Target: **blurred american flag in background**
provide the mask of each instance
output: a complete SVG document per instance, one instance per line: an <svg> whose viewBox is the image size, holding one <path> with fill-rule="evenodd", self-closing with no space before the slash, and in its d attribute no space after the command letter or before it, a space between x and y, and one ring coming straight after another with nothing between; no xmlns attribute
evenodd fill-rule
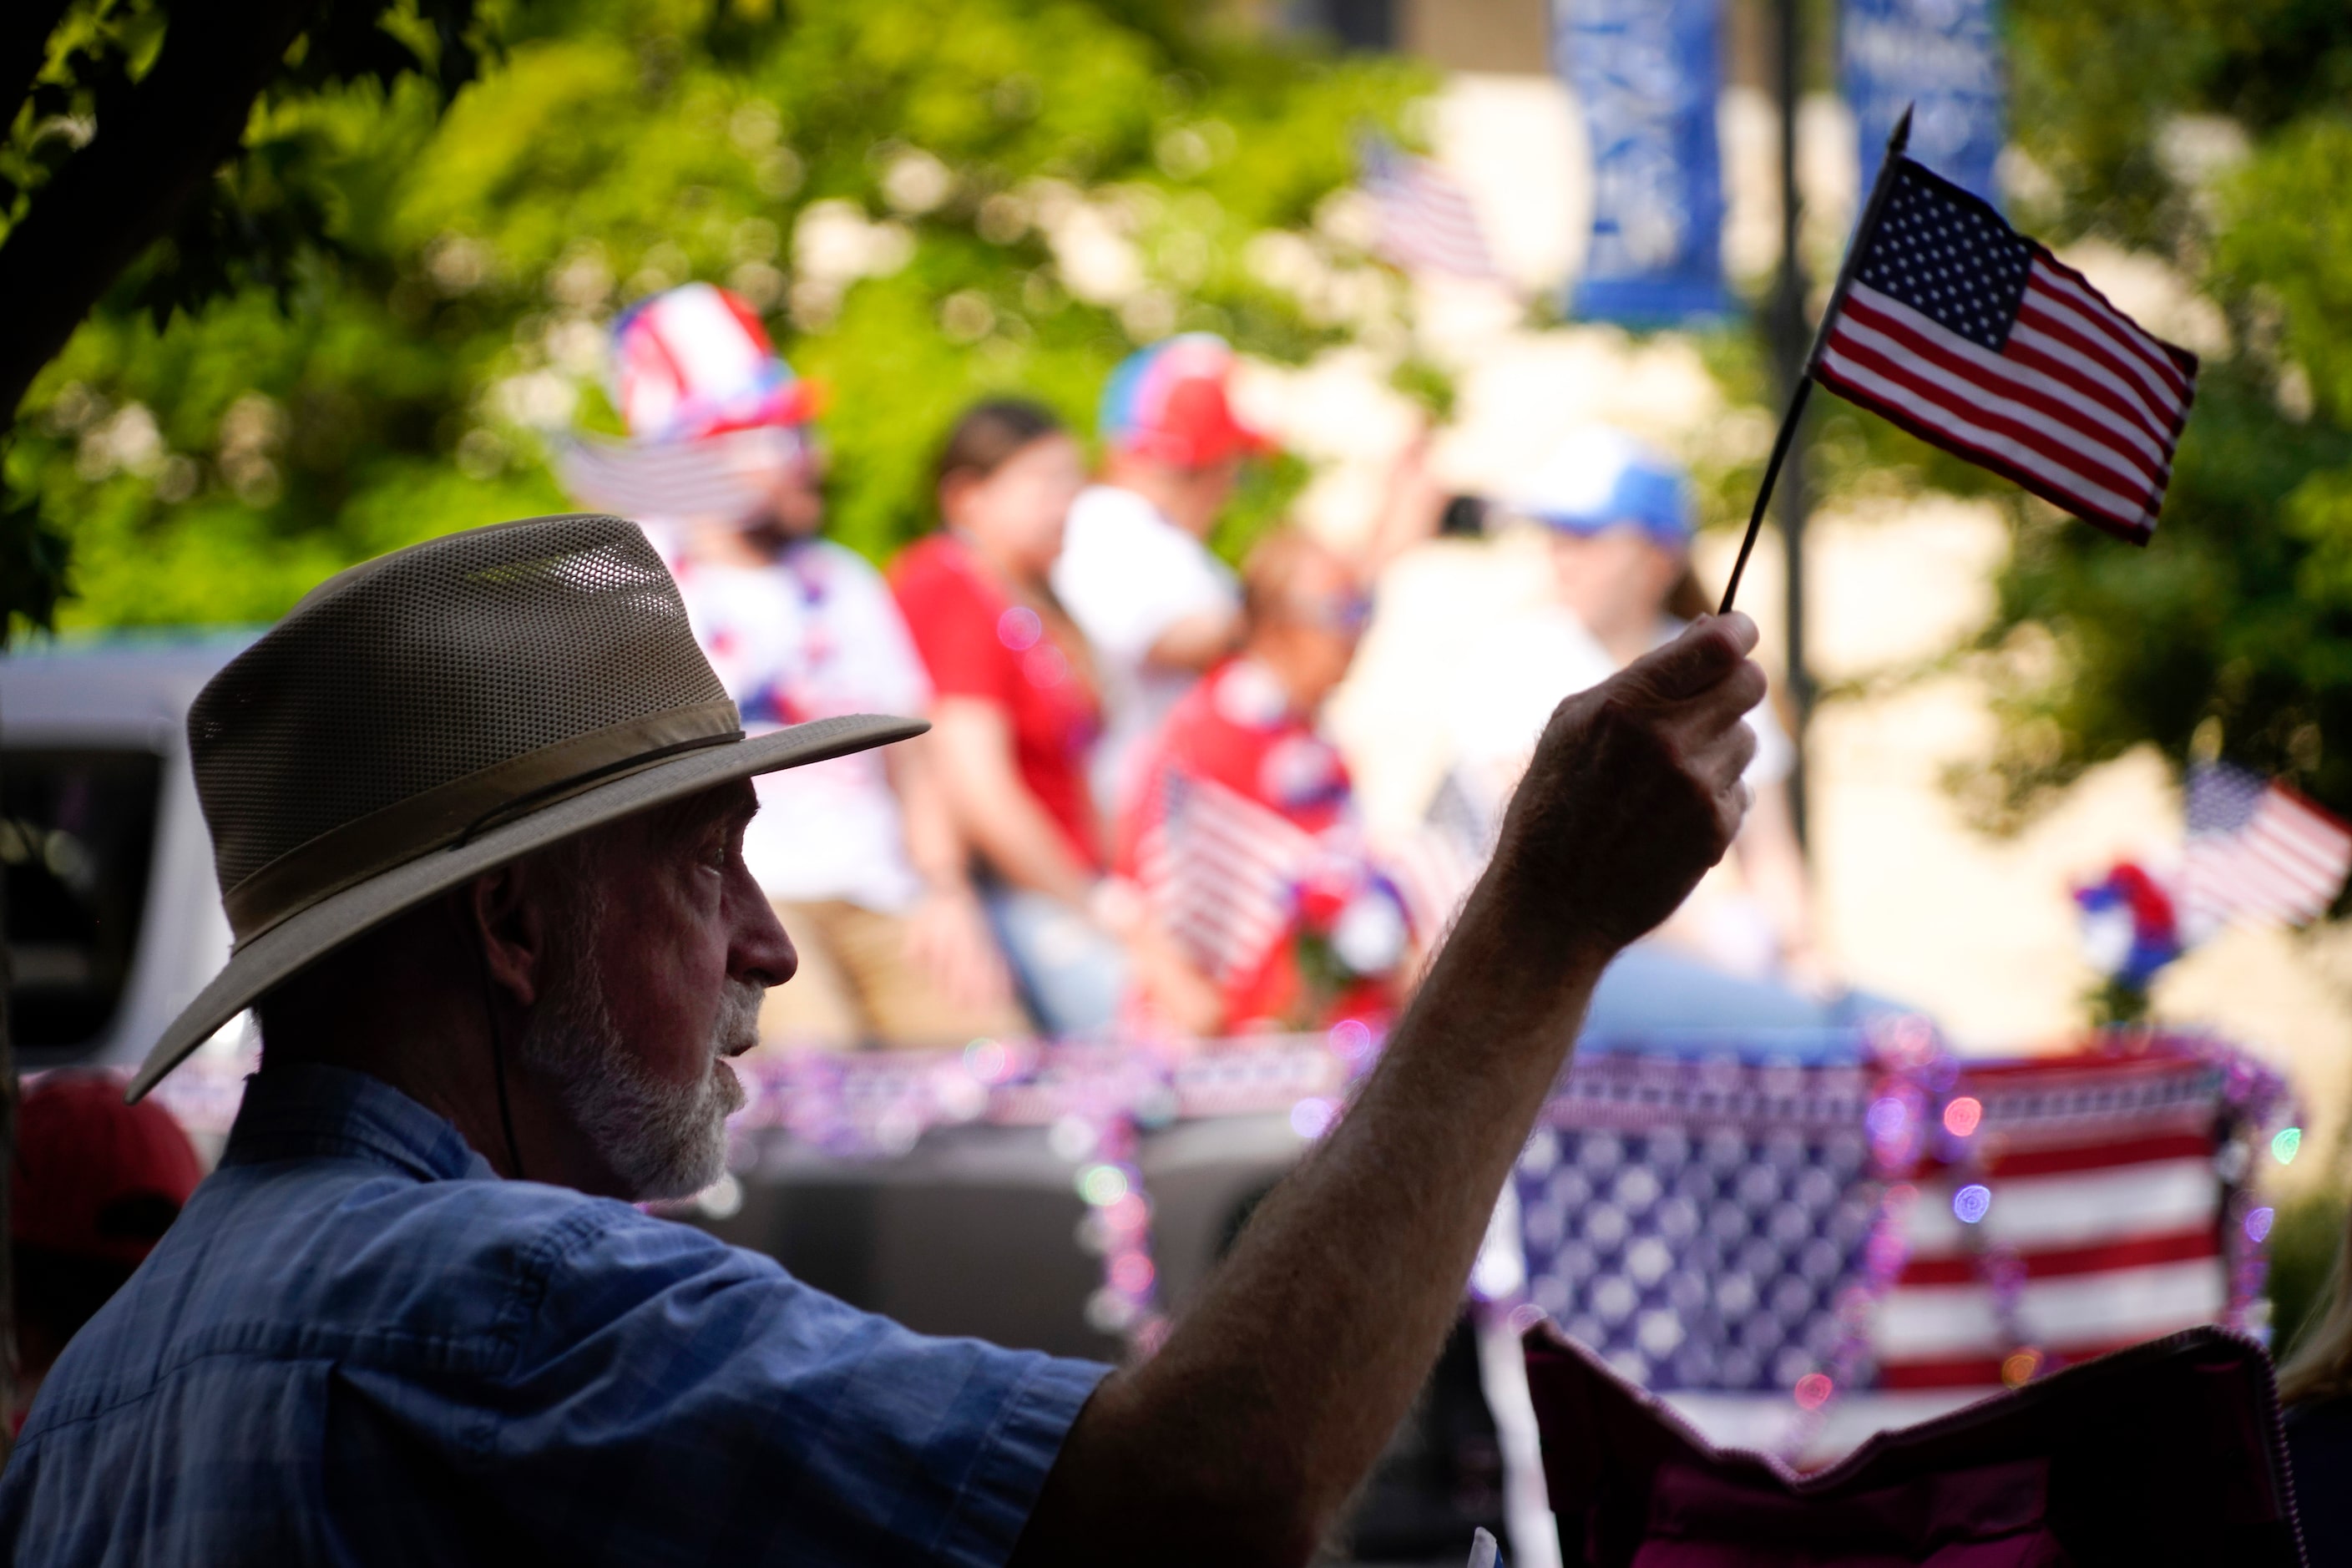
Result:
<svg viewBox="0 0 2352 1568"><path fill-rule="evenodd" d="M1158 780L1155 810L1139 845L1139 873L1147 899L1159 921L1199 967L1220 981L1247 972L1289 928L1296 907L1296 885L1318 858L1316 837L1272 810L1212 780L1197 779L1170 768Z"/></svg>
<svg viewBox="0 0 2352 1568"><path fill-rule="evenodd" d="M1380 225L1374 249L1381 258L1408 272L1434 271L1478 280L1501 281L1471 199L1462 186L1435 162L1402 153L1381 139L1368 139L1362 148L1362 189L1374 202Z"/></svg>
<svg viewBox="0 0 2352 1568"><path fill-rule="evenodd" d="M2352 868L2352 827L2289 789L2228 763L2208 763L2192 767L2187 787L2187 837L2181 887L2182 913L2191 937L2208 934L2230 922L2299 925L2319 917L2332 905Z"/></svg>

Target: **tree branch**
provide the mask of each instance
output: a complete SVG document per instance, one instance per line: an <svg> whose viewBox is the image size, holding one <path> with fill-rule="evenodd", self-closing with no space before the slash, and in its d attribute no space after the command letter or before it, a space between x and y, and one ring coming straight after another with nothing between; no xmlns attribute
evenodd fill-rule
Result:
<svg viewBox="0 0 2352 1568"><path fill-rule="evenodd" d="M0 246L0 297L11 304L0 316L0 407L11 418L38 370L63 349L75 329L127 265L170 228L184 206L239 144L255 100L310 18L314 0L200 0L174 6L161 54L123 111L108 117L94 138L36 193L27 214Z"/></svg>
<svg viewBox="0 0 2352 1568"><path fill-rule="evenodd" d="M46 60L49 39L68 10L71 0L21 0L5 13L5 26L0 29L0 125L12 121L30 91Z"/></svg>

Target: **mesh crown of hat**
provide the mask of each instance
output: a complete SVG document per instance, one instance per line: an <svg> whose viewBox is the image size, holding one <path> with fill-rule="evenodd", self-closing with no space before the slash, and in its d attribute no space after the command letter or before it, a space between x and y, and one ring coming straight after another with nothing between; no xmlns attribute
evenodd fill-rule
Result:
<svg viewBox="0 0 2352 1568"><path fill-rule="evenodd" d="M191 757L224 890L320 835L437 786L576 736L675 709L726 700L727 693L696 643L677 585L640 529L619 518L577 515L506 524L446 537L362 564L331 579L211 681L190 709Z"/></svg>

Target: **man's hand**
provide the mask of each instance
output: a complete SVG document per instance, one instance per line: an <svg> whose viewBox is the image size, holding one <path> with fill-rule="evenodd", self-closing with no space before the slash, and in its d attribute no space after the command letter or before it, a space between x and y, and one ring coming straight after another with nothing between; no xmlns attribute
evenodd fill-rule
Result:
<svg viewBox="0 0 2352 1568"><path fill-rule="evenodd" d="M1667 918L1728 849L1749 800L1741 776L1755 752L1755 732L1741 720L1766 694L1766 677L1748 657L1759 639L1753 622L1736 613L1695 623L1681 637L1556 709L1506 816L1487 889L1505 901L1518 932L1555 938L1567 952L1600 963Z"/></svg>

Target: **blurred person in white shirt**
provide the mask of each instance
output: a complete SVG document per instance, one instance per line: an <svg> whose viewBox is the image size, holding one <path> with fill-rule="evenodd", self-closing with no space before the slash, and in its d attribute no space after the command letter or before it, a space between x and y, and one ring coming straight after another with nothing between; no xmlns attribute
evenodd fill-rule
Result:
<svg viewBox="0 0 2352 1568"><path fill-rule="evenodd" d="M1237 650L1242 632L1240 592L1234 571L1213 553L1207 542L1232 499L1247 460L1274 451L1272 440L1240 419L1230 398L1236 357L1229 344L1211 333L1186 333L1132 354L1112 375L1103 396L1099 426L1105 449L1102 475L1073 504L1050 585L1092 649L1107 721L1090 770L1097 805L1115 815L1143 747L1201 675ZM1423 442L1417 439L1402 454L1364 548L1348 558L1365 587L1402 549L1433 531L1443 500L1424 472Z"/></svg>

